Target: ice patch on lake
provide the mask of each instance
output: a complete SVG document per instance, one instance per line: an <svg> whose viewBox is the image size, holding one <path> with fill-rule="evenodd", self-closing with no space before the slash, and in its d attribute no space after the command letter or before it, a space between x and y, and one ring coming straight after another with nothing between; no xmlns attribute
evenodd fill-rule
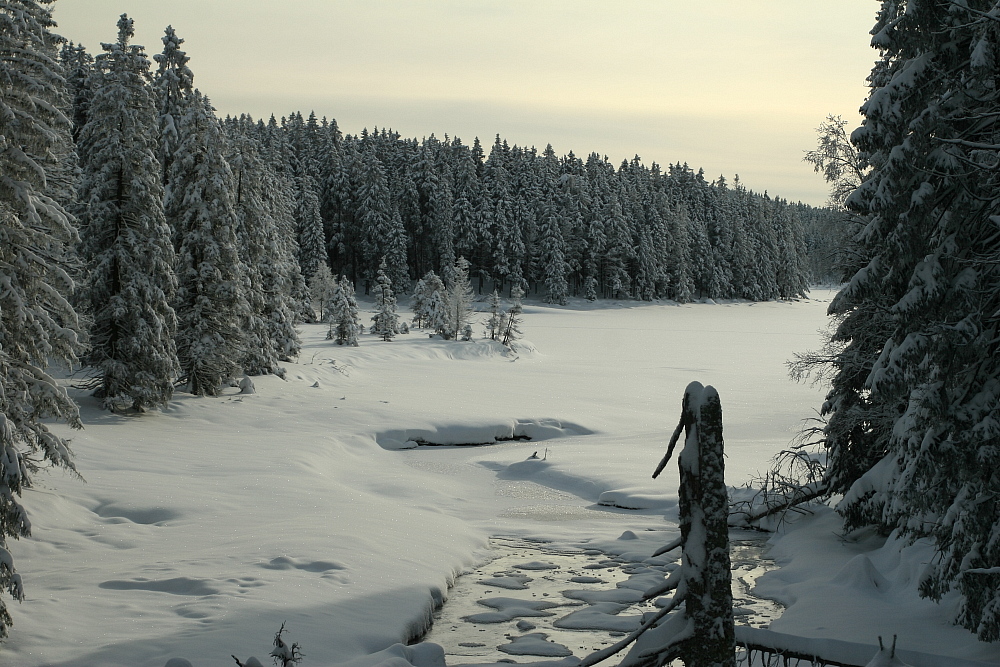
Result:
<svg viewBox="0 0 1000 667"><path fill-rule="evenodd" d="M621 541L602 542L601 549L564 544L542 543L513 538L493 538L491 542L496 559L456 580L445 604L435 613L433 626L423 640L443 645L449 665L492 664L505 660L505 655L529 655L554 658L553 645L565 648L578 659L613 643L639 626L645 615L658 611L656 602L643 599L643 591L660 582L678 565L671 557L649 557L649 552L613 555ZM780 605L755 597L752 590L756 577L774 564L763 555L764 541L759 535L733 533L734 595L737 623L766 627L771 618L780 614ZM497 588L511 593L497 598ZM514 582L525 585L516 589L508 586Z"/></svg>

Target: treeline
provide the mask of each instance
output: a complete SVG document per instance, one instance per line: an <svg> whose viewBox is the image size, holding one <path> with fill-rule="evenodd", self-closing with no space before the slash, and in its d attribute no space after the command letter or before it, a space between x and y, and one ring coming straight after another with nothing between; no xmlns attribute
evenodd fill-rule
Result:
<svg viewBox="0 0 1000 667"><path fill-rule="evenodd" d="M645 167L637 157L616 167L594 152L585 161L571 154L558 158L550 145L543 151L511 145L498 136L486 156L477 138L470 147L457 138L406 139L388 130L342 136L335 123L296 113L278 123L257 123L259 137L282 155L286 174L295 179L300 210L319 200L319 211L300 220L300 260L304 274L324 260L336 271L364 281L372 277L382 255L391 258L394 285L452 265L457 257L467 258L481 293L485 284L528 287L551 303L565 303L567 297L652 299L667 298L683 302L699 297L763 300L803 295L810 281L805 222L815 217L813 209L755 193L721 178L711 183L684 164Z"/></svg>
<svg viewBox="0 0 1000 667"><path fill-rule="evenodd" d="M689 300L700 297L762 300L802 296L811 280L828 279L830 271L822 263L831 212L754 193L721 177L711 182L684 164L645 167L637 157L616 167L594 152L583 161L571 153L559 158L549 145L544 151L509 145L498 136L486 155L477 138L470 147L457 138L407 139L387 129L344 136L335 122L296 112L279 121L229 117L222 124L227 158L240 187L243 179L268 181L272 200L286 200L268 212L271 223L286 243L294 241L300 272L307 282L322 263L368 287L382 257L387 257L393 284L401 287L432 270L446 275L456 259L465 256L481 293L487 283L502 289L516 283L554 303L564 303L567 297ZM176 36L169 29L154 84L159 95L161 151L166 175L180 139L175 116L180 98L192 95L193 78ZM81 47L67 46L62 57L70 74L77 131L87 123L94 89L93 60Z"/></svg>

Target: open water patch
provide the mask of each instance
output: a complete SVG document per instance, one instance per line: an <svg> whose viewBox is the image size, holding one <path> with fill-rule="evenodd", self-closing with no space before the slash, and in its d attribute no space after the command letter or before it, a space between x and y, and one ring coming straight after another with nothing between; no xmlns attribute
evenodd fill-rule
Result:
<svg viewBox="0 0 1000 667"><path fill-rule="evenodd" d="M637 561L607 554L597 549L572 547L508 537L491 538L495 559L457 578L446 603L434 614L433 626L423 639L443 646L448 665L511 662L514 655L521 663L572 655L580 658L615 643L638 626L646 615L658 611L656 600L644 601L641 595L679 565L678 561L668 556ZM778 603L754 595L755 578L776 566L765 554L764 537L741 531L731 534L731 558L733 562L734 613L737 624L765 627L783 611Z"/></svg>

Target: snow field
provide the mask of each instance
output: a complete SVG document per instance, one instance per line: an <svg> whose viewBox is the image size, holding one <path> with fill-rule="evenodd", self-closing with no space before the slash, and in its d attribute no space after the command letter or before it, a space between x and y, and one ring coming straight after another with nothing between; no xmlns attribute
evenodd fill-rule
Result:
<svg viewBox="0 0 1000 667"><path fill-rule="evenodd" d="M10 665L119 665L162 667L171 657L184 657L197 667L231 665L230 654L266 658L274 631L286 620L288 640L300 642L309 665L377 663L369 655L420 633L455 575L488 558L487 539L498 534L586 545L642 560L675 533L676 471L649 480L678 418L683 388L693 379L718 388L724 409L728 484L743 484L788 442L821 401L823 390L787 380L784 362L795 352L819 347L828 291L801 302L692 305L573 302L563 309L529 302L524 313L525 346L514 354L489 341L441 341L417 329L386 344L366 333L357 348L338 347L325 339L325 325L303 326L303 353L283 380L273 376L254 377L257 394L199 398L179 393L166 411L139 416L102 413L91 398L79 395L86 429L73 435L78 467L86 483L61 474L42 476L25 498L35 537L12 544L29 599L14 607L15 629L3 650ZM791 604L782 631L800 630L874 643L875 637L847 614L825 627L807 600L818 589L829 608L838 597L809 583L827 564L809 566L814 552L836 551L828 539L815 549L799 544L779 552L796 580L774 579L769 591ZM968 644L963 657L985 659L967 633L947 626L940 607L907 599L951 638ZM432 648L393 648L386 659L432 664L439 658ZM478 447L454 446L506 437L510 434L540 438ZM788 533L807 545L813 532L832 533L832 524ZM641 539L617 540L628 529ZM443 443L409 450L418 441Z"/></svg>

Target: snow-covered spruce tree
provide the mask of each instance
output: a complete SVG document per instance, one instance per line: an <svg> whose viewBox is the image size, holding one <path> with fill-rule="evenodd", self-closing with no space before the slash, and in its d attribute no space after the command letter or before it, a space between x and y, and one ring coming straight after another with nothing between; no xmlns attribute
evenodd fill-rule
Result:
<svg viewBox="0 0 1000 667"><path fill-rule="evenodd" d="M370 277L377 262L387 259L386 273L393 285L403 289L408 279L406 251L407 246L406 233L399 211L393 204L385 170L375 153L374 149L370 149L362 156L358 183L354 197L357 204L357 219L360 226L362 256L366 267L360 272L366 278Z"/></svg>
<svg viewBox="0 0 1000 667"><path fill-rule="evenodd" d="M299 263L303 279L307 285L320 266L326 263L327 257L326 243L322 216L320 210L320 200L314 180L308 176L301 176L296 179L297 195L298 199L296 217L298 221Z"/></svg>
<svg viewBox="0 0 1000 667"><path fill-rule="evenodd" d="M266 204L269 196L268 185L274 180L269 168L259 157L260 144L251 134L252 121L247 117L228 120L225 126L228 146L227 159L236 180L235 205L237 217L237 238L241 260L244 268L244 286L250 312L243 329L245 340L245 355L241 362L244 372L253 375L273 373L283 374L278 361L296 357L301 346L293 323L294 317L289 301L291 261L279 238L279 232Z"/></svg>
<svg viewBox="0 0 1000 667"><path fill-rule="evenodd" d="M169 402L178 368L174 338L176 316L170 305L177 284L173 269L174 255L164 214L160 167L155 155L158 146L156 105L150 84L149 64L142 47L128 44L134 33L132 21L122 14L117 42L103 45L104 52L95 58L90 118L81 132L83 168L81 231L82 251L89 272L82 297L93 321L87 363L94 368L98 394L109 408L131 406L140 411Z"/></svg>
<svg viewBox="0 0 1000 667"><path fill-rule="evenodd" d="M446 340L452 338L450 315L445 291L435 291L430 293L427 303L427 312L426 327L432 330Z"/></svg>
<svg viewBox="0 0 1000 667"><path fill-rule="evenodd" d="M472 308L473 292L469 276L469 262L462 256L456 261L451 272L451 277L448 285L446 302L448 311L449 326L449 338L457 338L464 333L466 326L471 324L471 317L474 312Z"/></svg>
<svg viewBox="0 0 1000 667"><path fill-rule="evenodd" d="M332 339L339 345L358 346L358 335L360 328L360 322L358 308L355 297L353 285L346 276L342 276L335 289L332 301L332 313L330 321L330 329L326 339Z"/></svg>
<svg viewBox="0 0 1000 667"><path fill-rule="evenodd" d="M372 318L373 324L371 328L371 333L381 337L383 341L389 342L399 331L398 315L396 311L396 300L392 288L392 284L386 273L386 263L384 257L378 268L374 290L374 314Z"/></svg>
<svg viewBox="0 0 1000 667"><path fill-rule="evenodd" d="M333 305L337 283L330 270L329 266L324 262L319 267L310 281L310 291L314 305L319 305L319 322L329 322L332 315Z"/></svg>
<svg viewBox="0 0 1000 667"><path fill-rule="evenodd" d="M520 326L524 320L520 317L523 312L522 299L524 295L523 291L519 285L513 285L511 291L511 305L503 322L501 343L507 347L512 348L514 343L523 336Z"/></svg>
<svg viewBox="0 0 1000 667"><path fill-rule="evenodd" d="M195 92L184 116L177 121L180 143L175 151L168 178L170 186L165 206L169 219L173 221L178 247L175 267L178 283L175 304L177 316L177 351L182 377L191 393L198 395L217 395L226 380L239 373L246 348L243 326L251 314L244 290L244 268L239 256L236 232L238 222L235 207L236 184L225 156L224 137L208 99Z"/></svg>
<svg viewBox="0 0 1000 667"><path fill-rule="evenodd" d="M160 145L157 155L161 165L164 185L167 188L171 164L182 140L179 131L178 124L187 111L193 92L193 74L187 64L190 60L180 46L185 41L177 36L172 26L167 26L163 39L163 52L152 57L159 67L154 76L154 84L159 114Z"/></svg>
<svg viewBox="0 0 1000 667"><path fill-rule="evenodd" d="M931 537L938 552L919 581L920 593L935 599L956 588L963 598L957 621L986 641L1000 641L1000 418L1000 319L1000 240L996 224L1000 208L1000 25L994 0L884 2L872 33L882 56L869 79L872 90L862 109L865 119L851 137L872 168L846 205L869 220L858 241L867 262L829 308L839 322L833 341L843 347L833 362L837 372L823 411L830 415L826 433L831 491L846 494L839 507L849 528L871 524L915 538Z"/></svg>
<svg viewBox="0 0 1000 667"><path fill-rule="evenodd" d="M427 290L427 285L422 277L415 282L411 305L413 315L412 324L418 328L422 328L426 322Z"/></svg>
<svg viewBox="0 0 1000 667"><path fill-rule="evenodd" d="M433 271L429 271L425 276L418 281L414 289L412 310L414 314L413 321L414 325L418 327L429 326L429 314L431 295L436 292L445 293L445 287L443 281Z"/></svg>
<svg viewBox="0 0 1000 667"><path fill-rule="evenodd" d="M89 114L90 95L89 82L92 71L94 59L83 46L70 42L63 45L60 51L60 61L64 70L68 91L68 96L70 104L70 117L72 121L72 137L74 141L78 140L80 131L85 124Z"/></svg>
<svg viewBox="0 0 1000 667"><path fill-rule="evenodd" d="M7 548L7 538L29 537L32 526L19 500L23 490L31 486L33 474L44 464L75 470L67 440L52 434L42 420L58 419L81 429L77 406L44 368L50 363L76 364L81 327L67 297L74 287L68 273L69 249L78 240L73 220L48 192L47 175L59 166L52 160L58 146L70 139L71 121L59 110L67 107L62 70L56 60L57 37L49 31L54 25L49 8L50 0L0 2L0 77L3 92L0 96L0 589L19 602L24 597L22 582ZM0 637L6 637L13 621L4 600L0 596Z"/></svg>

